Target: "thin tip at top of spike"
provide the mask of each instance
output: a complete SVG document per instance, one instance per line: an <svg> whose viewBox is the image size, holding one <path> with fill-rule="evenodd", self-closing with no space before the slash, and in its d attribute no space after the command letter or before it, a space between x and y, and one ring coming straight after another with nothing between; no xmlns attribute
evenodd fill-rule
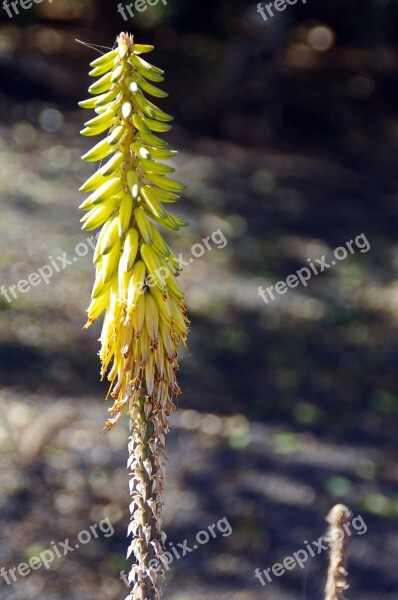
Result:
<svg viewBox="0 0 398 600"><path fill-rule="evenodd" d="M128 53L133 51L134 49L134 37L133 35L126 32L122 32L118 37L117 40L119 52L122 57L127 55Z"/></svg>

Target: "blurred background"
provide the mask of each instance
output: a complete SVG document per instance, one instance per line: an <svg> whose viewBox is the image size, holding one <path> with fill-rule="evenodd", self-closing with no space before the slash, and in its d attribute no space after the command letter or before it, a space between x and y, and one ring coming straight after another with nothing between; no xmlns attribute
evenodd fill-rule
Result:
<svg viewBox="0 0 398 600"><path fill-rule="evenodd" d="M190 356L181 360L180 384L183 391L168 440L169 459L165 519L170 542L179 543L226 516L234 531L228 538L220 536L171 565L164 596L171 600L258 600L321 600L327 556L322 555L262 588L253 571L269 567L324 534L326 513L334 503L342 501L366 521L367 534L352 536L349 563L352 600L397 599L398 511L397 433L398 209L398 1L386 0L301 1L265 22L252 1L171 0L151 7L126 22L110 0L45 0L10 17L0 6L0 284L9 287L64 253L74 257L76 244L86 242L87 234L80 231L79 188L94 167L79 160L91 142L78 134L89 114L76 104L87 96L88 64L98 54L75 42L75 38L110 47L122 29L134 33L138 42L156 44L149 60L166 70L167 99L160 104L176 118L168 142L181 151L176 160L178 178L189 186L176 210L191 226L168 239L177 253L190 256L190 247L220 227L229 242L224 249L214 248L188 266L182 276L191 318ZM96 540L9 586L0 578L0 597L9 600L115 600L128 594L118 572L126 567L128 511L127 423L99 436L106 416L106 384L99 383L98 340L100 325L82 331L94 273L90 254L9 302L0 295L1 367L0 566L9 569L68 537L76 541L78 532L109 517L116 533ZM358 252L324 273L266 305L258 295L258 285L272 285L363 232L372 246L367 254Z"/></svg>

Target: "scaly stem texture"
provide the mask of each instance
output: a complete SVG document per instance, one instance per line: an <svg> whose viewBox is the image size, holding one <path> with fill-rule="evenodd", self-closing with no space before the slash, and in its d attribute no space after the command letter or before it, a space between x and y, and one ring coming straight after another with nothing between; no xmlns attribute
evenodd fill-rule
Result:
<svg viewBox="0 0 398 600"><path fill-rule="evenodd" d="M351 516L349 509L345 506L341 504L336 504L330 511L326 519L330 526L324 540L329 543L330 548L329 553L329 564L325 589L325 596L324 600L344 600L344 591L350 588L346 580L348 574L346 562L347 558L348 544L346 532L344 526L349 520Z"/></svg>
<svg viewBox="0 0 398 600"><path fill-rule="evenodd" d="M164 162L177 154L167 148L167 143L155 134L169 131L172 118L146 98L146 94L160 98L167 95L154 84L163 81L163 71L142 59L140 55L152 51L152 46L135 44L132 36L122 32L117 40L117 48L92 61L90 75L99 79L88 89L93 97L80 103L83 108L94 109L97 115L86 123L81 133L91 137L105 132L106 137L82 157L86 161L107 161L81 186L81 191L91 192L79 208L87 211L82 220L84 231L101 227L94 254L96 274L86 328L104 312L100 353L102 377L108 377L114 402L104 428L110 429L128 412L130 420L129 460L131 503L131 521L128 532L132 537L128 555L133 553L136 559L129 576L132 589L128 597L132 600L157 600L161 595L160 580L163 574L161 559L166 535L162 529L162 495L164 487L165 435L169 429L168 418L175 405L175 399L180 392L176 377L178 369L177 351L181 342L185 345L188 329L184 296L177 280L180 270L179 262L158 230L159 225L176 231L187 224L163 206L177 201L184 186L167 176L175 170Z"/></svg>

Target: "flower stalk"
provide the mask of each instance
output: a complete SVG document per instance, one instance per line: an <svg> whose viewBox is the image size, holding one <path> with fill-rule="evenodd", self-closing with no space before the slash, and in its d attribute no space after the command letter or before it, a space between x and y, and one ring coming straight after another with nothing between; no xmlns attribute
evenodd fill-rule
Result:
<svg viewBox="0 0 398 600"><path fill-rule="evenodd" d="M86 213L82 220L84 230L100 229L94 254L96 273L86 328L104 313L100 343L101 375L110 381L110 394L114 401L104 428L110 430L127 412L130 420L130 431L128 468L130 472L131 520L128 531L132 539L127 555L134 554L136 561L128 576L132 586L128 600L158 600L162 594L160 584L163 574L161 561L166 536L162 529L162 495L164 488L165 436L169 429L168 419L180 391L176 377L178 369L177 351L181 343L185 345L189 325L183 293L177 280L180 270L179 262L159 231L159 225L176 231L188 224L163 206L176 202L185 186L168 177L175 169L165 162L176 155L157 134L170 131L172 117L148 100L146 94L160 99L168 95L155 85L163 81L163 71L140 57L153 50L152 46L135 44L132 36L123 32L117 39L117 48L94 60L89 74L97 79L89 89L92 97L79 103L83 108L94 109L96 116L88 121L81 133L87 137L105 133L105 137L81 158L90 162L101 161L99 168L79 189L90 194L80 206Z"/></svg>
<svg viewBox="0 0 398 600"><path fill-rule="evenodd" d="M345 591L349 588L347 581L348 572L347 571L347 563L348 541L344 527L352 515L348 508L342 504L337 504L331 509L326 518L329 524L329 528L325 537L325 541L329 544L329 562L324 600L343 600Z"/></svg>

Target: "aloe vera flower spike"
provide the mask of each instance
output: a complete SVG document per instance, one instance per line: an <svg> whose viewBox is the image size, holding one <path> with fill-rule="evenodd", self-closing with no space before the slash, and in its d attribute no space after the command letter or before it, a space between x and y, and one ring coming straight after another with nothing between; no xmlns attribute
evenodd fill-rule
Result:
<svg viewBox="0 0 398 600"><path fill-rule="evenodd" d="M110 394L114 401L104 428L110 430L125 414L129 414L130 428L128 468L130 473L131 517L128 534L132 539L127 553L136 557L129 575L131 587L127 600L158 600L162 594L160 585L163 575L161 559L166 536L162 528L162 513L164 484L165 436L169 429L168 419L180 392L176 376L178 369L177 352L181 342L185 347L189 323L183 293L178 282L179 263L158 229L158 225L176 231L188 224L164 208L177 200L184 186L168 176L175 170L163 162L176 155L157 134L169 131L172 118L146 97L162 98L168 95L156 85L163 81L163 72L140 56L153 50L153 46L135 44L132 35L121 33L117 39L117 48L92 61L90 75L98 79L88 88L92 97L79 103L82 108L94 109L96 116L87 121L81 133L86 136L106 136L81 158L87 162L101 161L99 168L79 189L90 194L79 207L87 212L81 220L83 231L101 228L93 255L96 273L86 328L104 313L100 343L101 376L110 380Z"/></svg>

